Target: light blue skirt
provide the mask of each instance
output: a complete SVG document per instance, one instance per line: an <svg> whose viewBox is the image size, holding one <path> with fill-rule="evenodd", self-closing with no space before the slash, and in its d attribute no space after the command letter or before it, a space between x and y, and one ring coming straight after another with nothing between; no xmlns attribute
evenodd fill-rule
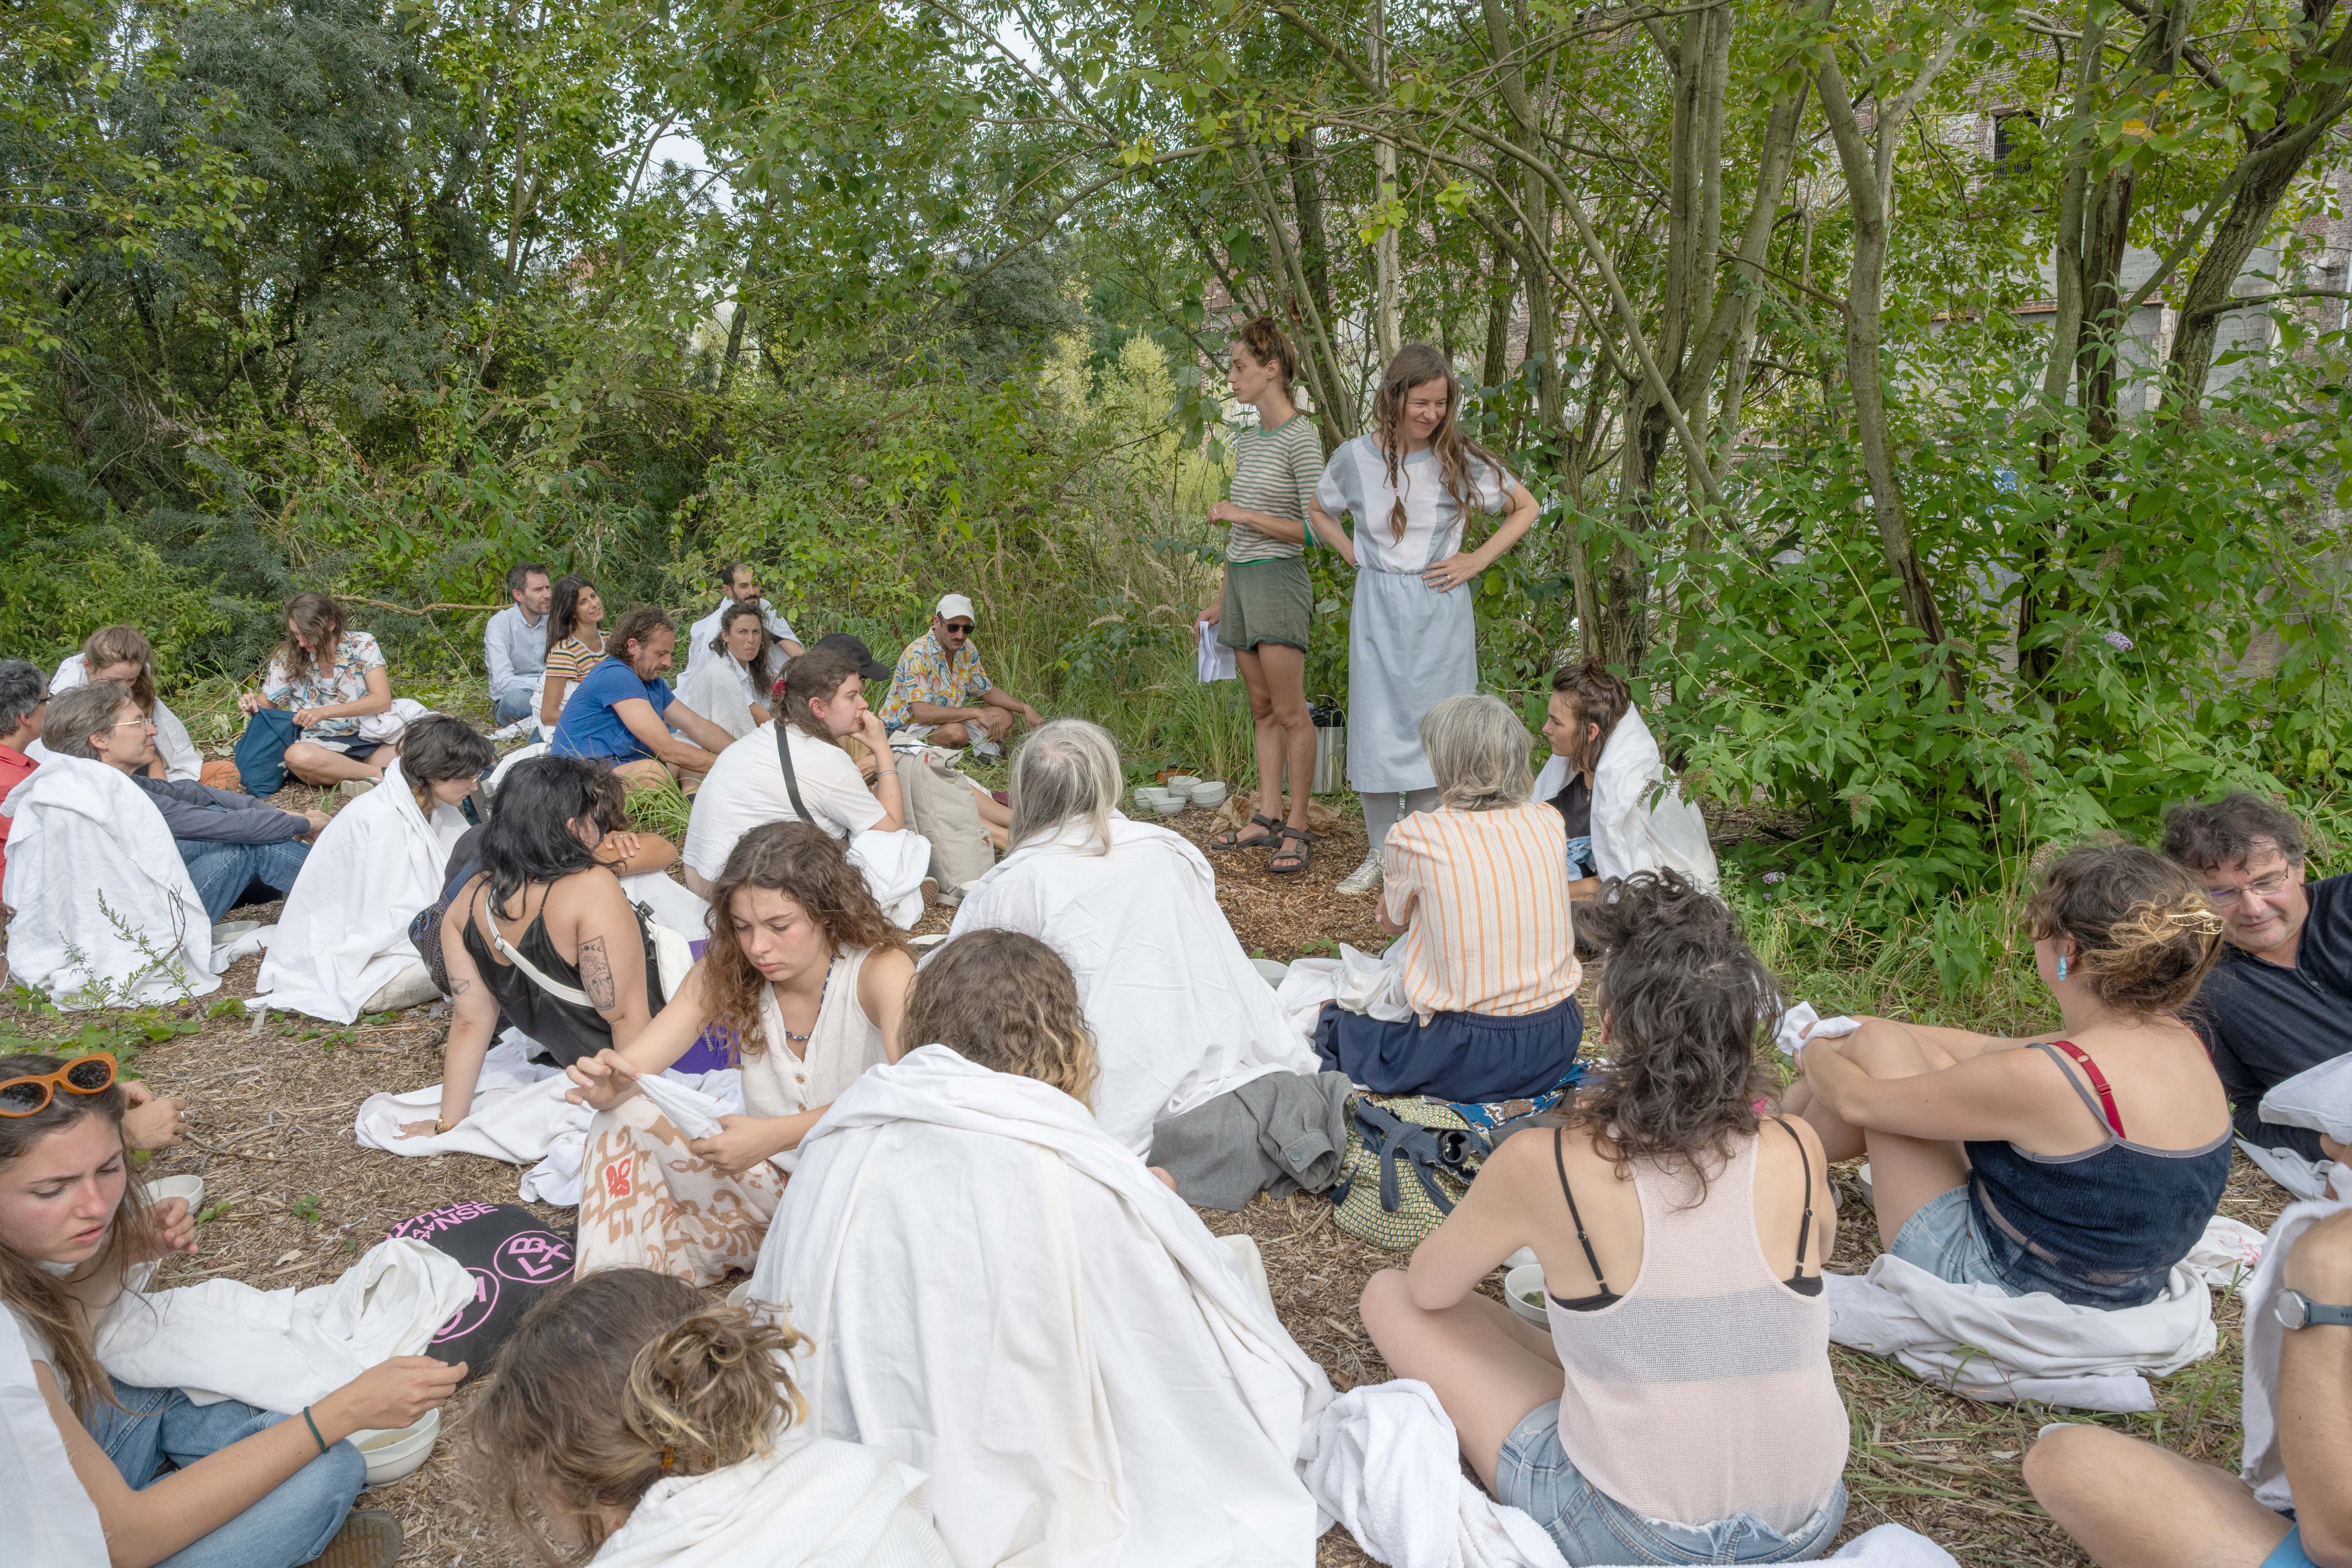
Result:
<svg viewBox="0 0 2352 1568"><path fill-rule="evenodd" d="M1465 584L1441 595L1418 575L1366 569L1358 571L1349 628L1349 698L1347 735L1349 783L1360 793L1411 791L1435 787L1435 779L1421 745L1417 726L1427 710L1447 697L1476 691L1478 681L1472 586Z"/></svg>

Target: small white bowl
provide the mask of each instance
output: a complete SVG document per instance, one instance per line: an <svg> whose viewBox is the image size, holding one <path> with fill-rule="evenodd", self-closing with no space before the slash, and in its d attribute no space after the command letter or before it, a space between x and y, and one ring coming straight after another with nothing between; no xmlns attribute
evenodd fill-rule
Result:
<svg viewBox="0 0 2352 1568"><path fill-rule="evenodd" d="M205 1185L203 1177L194 1174L178 1174L153 1179L144 1184L151 1202L157 1205L174 1197L185 1199L192 1215L201 1210Z"/></svg>
<svg viewBox="0 0 2352 1568"><path fill-rule="evenodd" d="M408 1428L397 1429L374 1429L353 1433L350 1438L366 1461L365 1487L373 1488L405 1479L424 1467L435 1445L440 1426L440 1413L436 1408Z"/></svg>
<svg viewBox="0 0 2352 1568"><path fill-rule="evenodd" d="M1540 1326L1549 1326L1548 1306L1545 1300L1544 1279L1540 1264L1515 1267L1506 1273L1505 1292L1507 1302L1514 1313L1528 1322Z"/></svg>
<svg viewBox="0 0 2352 1568"><path fill-rule="evenodd" d="M1138 786L1132 793L1131 798L1139 808L1149 809L1153 800L1165 793L1154 785Z"/></svg>
<svg viewBox="0 0 2352 1568"><path fill-rule="evenodd" d="M1181 794L1188 792L1203 782L1196 776L1177 774L1171 776L1164 781L1164 787L1171 793Z"/></svg>
<svg viewBox="0 0 2352 1568"><path fill-rule="evenodd" d="M1287 973L1287 965L1280 962L1263 958L1252 958L1250 963L1270 986L1279 988Z"/></svg>
<svg viewBox="0 0 2352 1568"><path fill-rule="evenodd" d="M1172 817L1180 814L1186 808L1187 804L1182 798L1172 796L1161 796L1153 800L1150 804L1153 810L1161 817Z"/></svg>
<svg viewBox="0 0 2352 1568"><path fill-rule="evenodd" d="M1860 1165L1857 1173L1858 1180L1864 1202L1874 1209L1874 1195L1870 1163L1866 1161Z"/></svg>
<svg viewBox="0 0 2352 1568"><path fill-rule="evenodd" d="M1192 805L1207 808L1213 808L1223 804L1229 793L1226 785L1219 781L1197 784L1188 794Z"/></svg>

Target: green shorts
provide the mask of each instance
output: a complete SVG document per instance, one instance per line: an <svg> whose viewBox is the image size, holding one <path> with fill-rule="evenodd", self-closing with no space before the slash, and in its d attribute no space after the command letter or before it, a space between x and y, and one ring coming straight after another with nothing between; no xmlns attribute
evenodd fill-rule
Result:
<svg viewBox="0 0 2352 1568"><path fill-rule="evenodd" d="M1312 614L1312 589L1307 566L1301 556L1228 563L1217 634L1221 645L1241 650L1254 649L1260 642L1272 642L1307 650Z"/></svg>

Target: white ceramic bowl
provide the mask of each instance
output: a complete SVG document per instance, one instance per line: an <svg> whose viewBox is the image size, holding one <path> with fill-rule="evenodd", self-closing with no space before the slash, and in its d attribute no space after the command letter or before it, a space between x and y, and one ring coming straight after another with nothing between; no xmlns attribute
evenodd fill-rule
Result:
<svg viewBox="0 0 2352 1568"><path fill-rule="evenodd" d="M1197 784L1190 792L1189 797L1192 805L1200 807L1213 808L1223 804L1229 793L1226 785L1219 781Z"/></svg>
<svg viewBox="0 0 2352 1568"><path fill-rule="evenodd" d="M1874 1207L1874 1195L1870 1163L1866 1161L1860 1165L1857 1174L1864 1202Z"/></svg>
<svg viewBox="0 0 2352 1568"><path fill-rule="evenodd" d="M1164 794L1158 786L1150 785L1138 786L1132 793L1131 798L1139 808L1149 809L1153 800Z"/></svg>
<svg viewBox="0 0 2352 1568"><path fill-rule="evenodd" d="M1168 795L1156 798L1151 802L1152 809L1161 817L1174 817L1186 808L1187 802L1180 797Z"/></svg>
<svg viewBox="0 0 2352 1568"><path fill-rule="evenodd" d="M1253 958L1250 962L1255 969L1265 979L1269 985L1278 988L1286 978L1288 966L1283 963L1263 958Z"/></svg>
<svg viewBox="0 0 2352 1568"><path fill-rule="evenodd" d="M1544 1298L1544 1280L1540 1264L1513 1268L1506 1274L1505 1289L1507 1302L1514 1313L1529 1322L1540 1326L1549 1326L1548 1310Z"/></svg>
<svg viewBox="0 0 2352 1568"><path fill-rule="evenodd" d="M202 1176L192 1174L180 1174L153 1179L144 1184L151 1202L157 1205L174 1197L185 1199L191 1215L201 1212L205 1184Z"/></svg>
<svg viewBox="0 0 2352 1568"><path fill-rule="evenodd" d="M428 1412L423 1419L407 1428L366 1430L352 1434L351 1438L366 1461L366 1487L373 1488L407 1478L424 1466L436 1440L441 1421L438 1409Z"/></svg>
<svg viewBox="0 0 2352 1568"><path fill-rule="evenodd" d="M1171 793L1183 794L1188 792L1203 782L1196 776L1177 774L1171 776L1164 781L1164 787Z"/></svg>

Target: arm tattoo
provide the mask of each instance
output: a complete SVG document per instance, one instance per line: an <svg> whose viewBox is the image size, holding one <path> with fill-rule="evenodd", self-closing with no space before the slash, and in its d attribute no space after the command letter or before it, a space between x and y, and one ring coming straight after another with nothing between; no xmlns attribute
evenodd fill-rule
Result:
<svg viewBox="0 0 2352 1568"><path fill-rule="evenodd" d="M604 938L600 936L581 942L577 962L583 989L600 1013L609 1014L617 1008L617 987L607 955Z"/></svg>

